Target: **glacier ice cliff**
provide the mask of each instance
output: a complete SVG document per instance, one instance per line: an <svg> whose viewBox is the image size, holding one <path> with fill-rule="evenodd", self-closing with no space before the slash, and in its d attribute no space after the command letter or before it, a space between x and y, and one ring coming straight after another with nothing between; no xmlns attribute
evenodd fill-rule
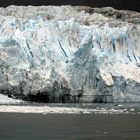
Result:
<svg viewBox="0 0 140 140"><path fill-rule="evenodd" d="M54 6L48 6L34 7L32 6L24 7L11 6L6 8L0 8L0 93L5 94L11 97L27 100L35 100L47 102L140 102L140 13L129 11L118 11L112 8L95 8L83 7L61 6L60 7Z"/></svg>

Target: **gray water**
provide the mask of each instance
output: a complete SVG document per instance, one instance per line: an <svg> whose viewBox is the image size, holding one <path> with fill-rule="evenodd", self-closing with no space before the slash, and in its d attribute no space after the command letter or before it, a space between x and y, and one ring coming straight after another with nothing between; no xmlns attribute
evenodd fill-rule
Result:
<svg viewBox="0 0 140 140"><path fill-rule="evenodd" d="M0 113L0 140L140 140L140 115L126 114L117 114L119 115L113 114L49 114L45 115L41 114L37 114L13 113Z"/></svg>
<svg viewBox="0 0 140 140"><path fill-rule="evenodd" d="M49 104L33 103L23 102L25 103L13 104L0 104L0 111L4 107L5 112L0 112L0 140L140 140L140 111L139 104L97 104ZM7 113L5 109L8 109L12 111L13 107L15 108L17 112L11 112ZM38 112L39 108L43 112ZM29 113L33 110L34 113ZM26 112L28 108L29 112ZM89 110L90 112L86 111L85 110ZM45 111L49 111L46 113Z"/></svg>

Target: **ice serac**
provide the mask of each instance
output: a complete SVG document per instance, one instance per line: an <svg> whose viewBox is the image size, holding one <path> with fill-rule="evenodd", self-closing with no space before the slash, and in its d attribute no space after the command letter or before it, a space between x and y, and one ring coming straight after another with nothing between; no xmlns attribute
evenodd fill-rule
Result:
<svg viewBox="0 0 140 140"><path fill-rule="evenodd" d="M0 93L5 94L12 97L25 99L26 100L32 100L48 102L140 102L140 14L135 12L127 11L120 11L110 8L103 8L99 9L86 7L79 7L65 6L57 7L53 6L31 7L33 6L23 7L12 6L0 9L0 88Z"/></svg>

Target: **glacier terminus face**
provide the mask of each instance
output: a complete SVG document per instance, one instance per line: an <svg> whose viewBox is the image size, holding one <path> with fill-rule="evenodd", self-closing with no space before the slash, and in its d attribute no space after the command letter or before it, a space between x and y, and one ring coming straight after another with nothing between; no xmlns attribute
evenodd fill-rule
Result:
<svg viewBox="0 0 140 140"><path fill-rule="evenodd" d="M103 8L99 9L95 8L83 7L61 6L62 7L53 6L31 7L33 6L23 7L12 6L5 8L0 8L0 93L5 94L11 97L27 100L39 100L45 102L124 102L140 102L140 14L135 12L127 11L120 11L110 8Z"/></svg>

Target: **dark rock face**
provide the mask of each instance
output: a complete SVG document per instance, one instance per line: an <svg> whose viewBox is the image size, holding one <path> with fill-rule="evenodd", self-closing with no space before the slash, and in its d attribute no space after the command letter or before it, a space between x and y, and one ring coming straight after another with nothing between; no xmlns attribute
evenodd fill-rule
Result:
<svg viewBox="0 0 140 140"><path fill-rule="evenodd" d="M138 0L10 0L12 1L8 0L2 0L4 1L0 1L0 6L2 7L6 7L10 5L22 5L26 6L31 5L37 6L48 5L53 5L57 6L64 5L83 6L88 6L96 8L96 7L100 8L101 7L112 7L116 9L123 10L129 10L136 11L140 12L140 1Z"/></svg>
<svg viewBox="0 0 140 140"><path fill-rule="evenodd" d="M34 6L24 7L9 6L11 7L0 9L0 20L1 24L0 29L0 93L5 94L11 97L24 99L24 100L48 102L130 102L140 102L140 41L139 39L140 35L140 14L136 12L124 11L118 11L112 8L105 8L97 9L99 8L80 7L64 6L58 7L52 6L32 7Z"/></svg>

